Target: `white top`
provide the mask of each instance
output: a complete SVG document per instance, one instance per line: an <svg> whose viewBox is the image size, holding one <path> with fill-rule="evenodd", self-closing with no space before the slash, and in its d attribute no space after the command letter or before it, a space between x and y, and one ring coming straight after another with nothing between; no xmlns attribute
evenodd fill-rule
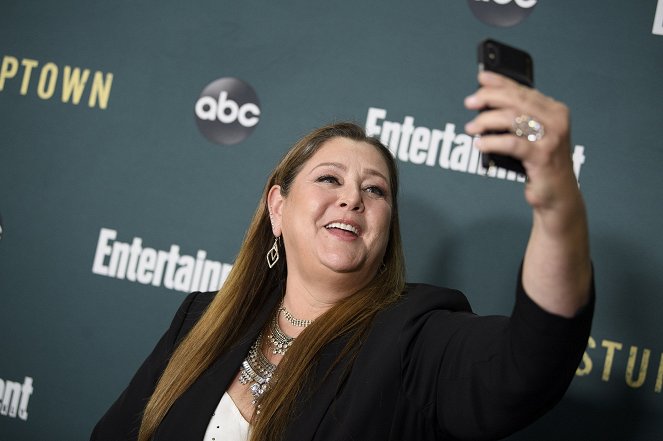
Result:
<svg viewBox="0 0 663 441"><path fill-rule="evenodd" d="M236 405L226 391L222 397L211 419L204 436L204 441L247 441L249 432L249 424L244 418Z"/></svg>

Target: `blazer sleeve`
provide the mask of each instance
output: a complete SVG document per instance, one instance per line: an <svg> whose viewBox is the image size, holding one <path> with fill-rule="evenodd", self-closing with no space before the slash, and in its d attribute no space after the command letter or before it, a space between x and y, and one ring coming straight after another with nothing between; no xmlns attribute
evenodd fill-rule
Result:
<svg viewBox="0 0 663 441"><path fill-rule="evenodd" d="M202 314L213 297L213 293L191 293L185 299L177 311L168 329L160 339L150 354L145 360L135 374L127 387L95 426L91 435L90 441L103 441L136 440L144 408L152 393L176 346Z"/></svg>
<svg viewBox="0 0 663 441"><path fill-rule="evenodd" d="M452 439L488 440L502 438L524 427L553 407L563 396L573 378L587 343L591 325L594 301L594 287L592 282L590 302L571 319L549 313L542 309L525 293L521 283L517 284L515 305L511 317L493 316L480 317L468 312L434 311L418 320L416 334L404 362L404 384L410 396L415 396L422 407L437 421L438 429Z"/></svg>

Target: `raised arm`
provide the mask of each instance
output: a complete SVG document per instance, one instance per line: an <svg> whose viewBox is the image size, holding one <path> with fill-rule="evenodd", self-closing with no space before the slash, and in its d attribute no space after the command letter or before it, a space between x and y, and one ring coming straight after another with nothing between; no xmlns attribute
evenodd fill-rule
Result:
<svg viewBox="0 0 663 441"><path fill-rule="evenodd" d="M467 134L478 135L490 131L512 131L517 117L524 115L531 117L543 126L544 134L540 139L532 141L512 133L482 136L475 144L480 151L504 154L521 159L529 177L525 185L525 197L533 210L532 228L523 264L522 283L530 298L542 308L551 313L570 318L588 301L592 273L589 250L587 222L585 208L573 170L571 155L569 110L565 105L534 90L520 85L506 77L489 72L481 72L478 78L481 87L464 101L467 108L477 110L488 107L492 109L481 113L465 126Z"/></svg>

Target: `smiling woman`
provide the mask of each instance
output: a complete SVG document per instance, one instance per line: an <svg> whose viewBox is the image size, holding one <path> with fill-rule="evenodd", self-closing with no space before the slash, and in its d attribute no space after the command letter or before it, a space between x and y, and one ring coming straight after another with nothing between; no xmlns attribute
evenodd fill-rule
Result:
<svg viewBox="0 0 663 441"><path fill-rule="evenodd" d="M282 236L287 253L288 274L285 291L294 297L286 296L286 301L295 305L307 305L306 310L295 311L305 316L317 316L343 298L355 292L372 279L382 261L387 243L392 214L389 180L390 173L384 156L368 143L337 136L327 142L304 164L286 193L279 184L269 190L268 201L273 234L277 237ZM333 284L339 288L329 292L328 285ZM306 291L297 290L297 286L307 286ZM348 277L347 273L354 273L354 277Z"/></svg>
<svg viewBox="0 0 663 441"><path fill-rule="evenodd" d="M480 317L473 315L465 297L459 291L419 284L406 284L398 216L398 178L394 158L386 147L353 123L338 123L315 130L294 145L271 174L232 271L218 293L192 293L181 306L171 326L126 389L94 429L92 440L309 440L498 439L526 425L555 404L565 392L582 355L591 324L593 294L583 205L575 182L570 159L550 161L552 155L562 159L569 151L564 133L568 126L545 113L539 119L548 124L545 142L538 141L536 156L515 135L500 135L501 140L484 137L484 150L499 150L515 144L531 178L525 195L533 208L535 222L516 290L516 301L512 317ZM480 77L484 89L468 100L468 107L499 98L502 107L519 106L519 93L512 84ZM469 124L467 130L498 129L505 115L492 113ZM537 91L527 92L531 101L547 102ZM541 249L554 250L542 266Z"/></svg>

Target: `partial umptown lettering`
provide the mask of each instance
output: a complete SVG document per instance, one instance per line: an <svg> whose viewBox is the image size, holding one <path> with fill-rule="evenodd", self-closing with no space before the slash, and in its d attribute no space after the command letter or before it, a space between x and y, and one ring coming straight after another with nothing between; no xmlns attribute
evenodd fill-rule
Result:
<svg viewBox="0 0 663 441"><path fill-rule="evenodd" d="M61 67L52 62L41 63L37 60L26 58L20 59L5 54L0 65L0 93L11 83L19 91L20 95L27 95L31 90L36 92L37 96L45 101L57 97L56 93L58 89L61 102L78 105L87 89L87 105L92 108L97 107L101 109L107 109L112 87L113 74L66 65Z"/></svg>
<svg viewBox="0 0 663 441"><path fill-rule="evenodd" d="M626 385L634 389L640 388L647 384L657 393L661 393L663 389L663 352L656 354L652 349L633 345L629 346L628 355L623 351L625 345L621 342L606 339L602 339L599 346L596 339L590 336L587 347L580 364L576 371L576 376L582 377L587 376L596 371L600 376L602 382L611 382L614 377L615 366L618 365L617 370L623 372L623 379ZM594 370L595 360L599 362L598 369Z"/></svg>

